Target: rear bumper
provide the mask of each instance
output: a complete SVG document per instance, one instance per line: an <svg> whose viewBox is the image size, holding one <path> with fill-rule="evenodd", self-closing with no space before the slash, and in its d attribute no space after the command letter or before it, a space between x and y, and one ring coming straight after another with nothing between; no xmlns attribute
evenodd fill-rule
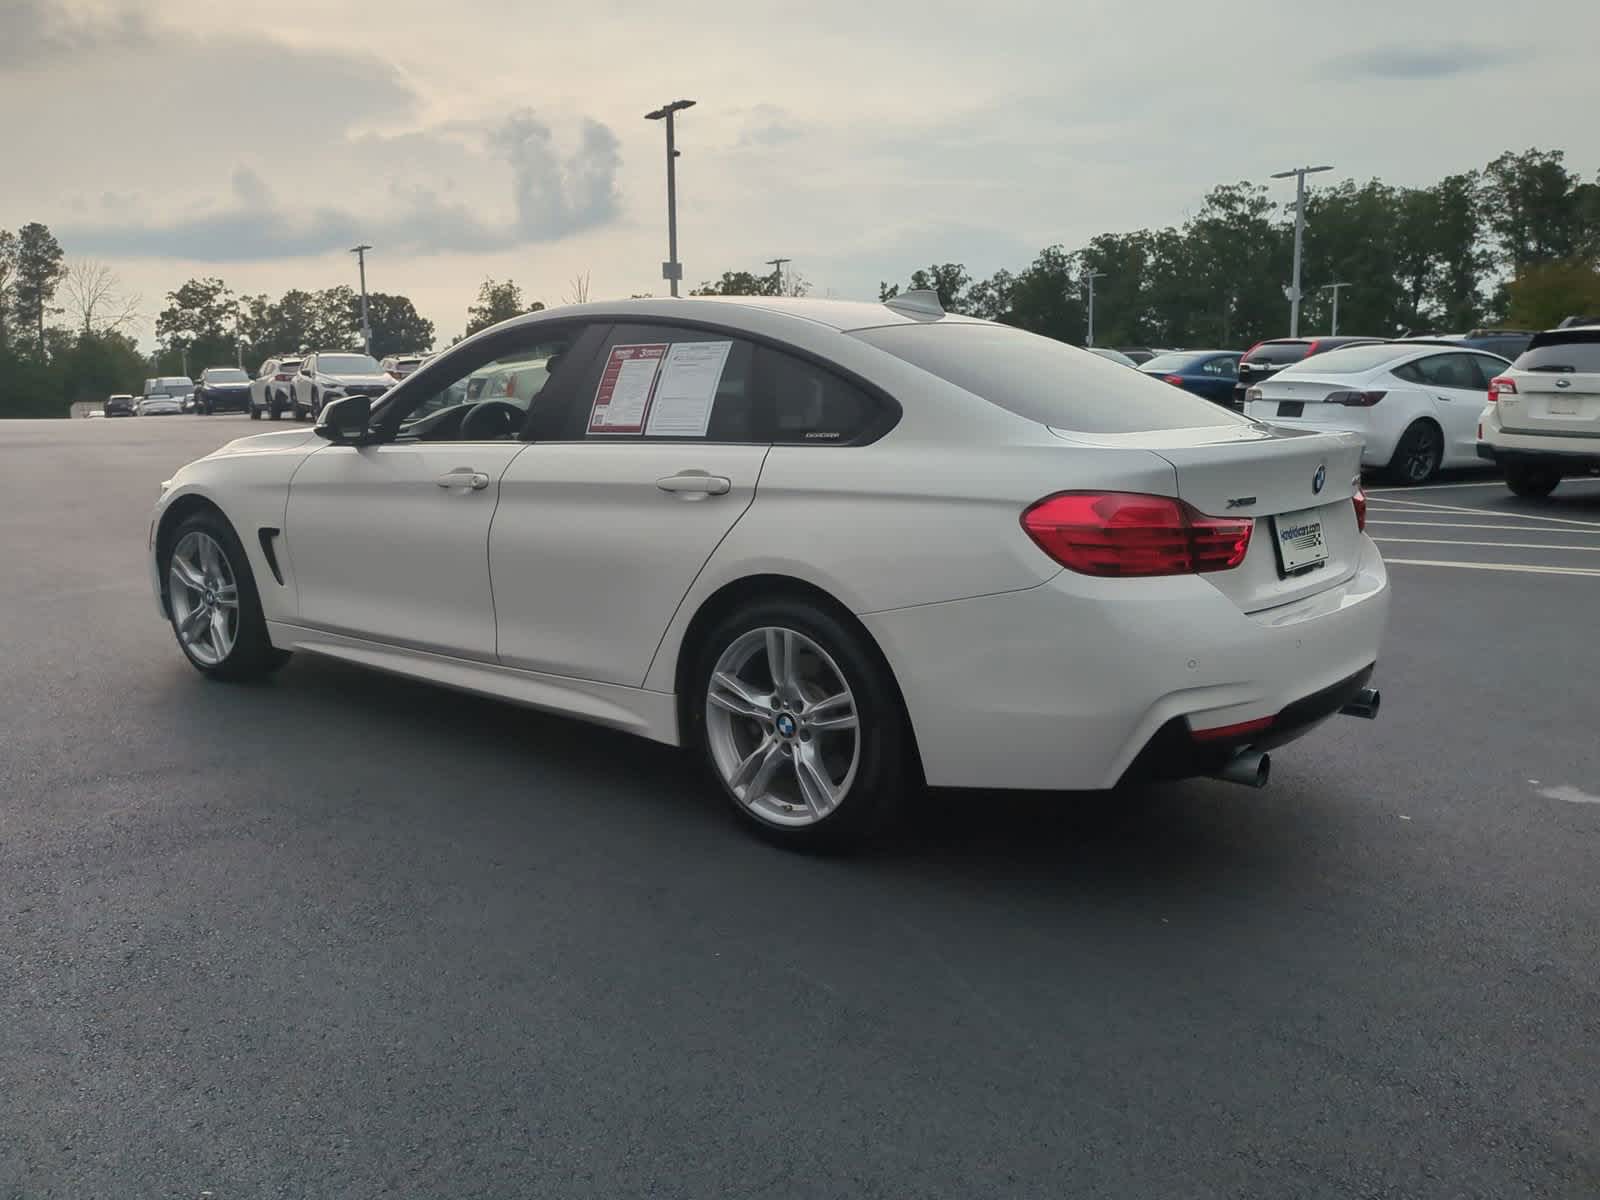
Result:
<svg viewBox="0 0 1600 1200"><path fill-rule="evenodd" d="M1476 447L1478 457L1502 466L1525 466L1554 470L1565 476L1573 476L1600 473L1600 452L1587 452L1516 446L1498 445L1480 441ZM1529 442L1537 439L1522 439Z"/></svg>
<svg viewBox="0 0 1600 1200"><path fill-rule="evenodd" d="M247 410L251 402L250 394L246 392L221 394L207 393L204 397L205 406L212 411L237 411L242 412Z"/></svg>
<svg viewBox="0 0 1600 1200"><path fill-rule="evenodd" d="M930 785L1035 789L1096 789L1114 786L1138 760L1140 773L1169 776L1202 773L1243 743L1263 748L1292 740L1341 706L1371 675L1386 624L1389 596L1386 571L1375 545L1363 536L1361 557L1352 577L1309 598L1246 615L1203 576L1116 580L1062 573L1036 589L865 615L861 618L889 660L904 696ZM1274 717L1272 729L1241 742L1213 741L1196 751L1190 730L1209 730Z"/></svg>

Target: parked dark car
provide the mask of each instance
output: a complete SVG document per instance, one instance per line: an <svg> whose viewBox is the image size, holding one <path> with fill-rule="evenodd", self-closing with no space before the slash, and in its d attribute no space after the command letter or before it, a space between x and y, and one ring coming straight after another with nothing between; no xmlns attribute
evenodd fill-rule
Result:
<svg viewBox="0 0 1600 1200"><path fill-rule="evenodd" d="M104 406L104 413L107 418L119 416L130 417L134 415L134 397L130 394L118 394L109 396Z"/></svg>
<svg viewBox="0 0 1600 1200"><path fill-rule="evenodd" d="M1175 352L1157 355L1140 366L1140 371L1225 406L1231 407L1241 354L1236 351L1207 350Z"/></svg>
<svg viewBox="0 0 1600 1200"><path fill-rule="evenodd" d="M225 411L242 412L248 411L250 398L250 381L246 372L236 368L213 367L204 369L194 389L195 412L204 415Z"/></svg>
<svg viewBox="0 0 1600 1200"><path fill-rule="evenodd" d="M1245 352L1238 366L1238 378L1233 391L1233 407L1242 411L1247 389L1270 377L1290 364L1301 361L1311 356L1344 346L1380 342L1386 339L1358 336L1317 337L1270 339L1257 343Z"/></svg>

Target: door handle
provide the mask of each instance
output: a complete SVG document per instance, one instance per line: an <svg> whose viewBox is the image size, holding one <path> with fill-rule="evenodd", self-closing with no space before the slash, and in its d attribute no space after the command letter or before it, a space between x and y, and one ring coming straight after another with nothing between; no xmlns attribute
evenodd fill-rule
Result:
<svg viewBox="0 0 1600 1200"><path fill-rule="evenodd" d="M677 474L660 478L655 482L658 489L669 493L682 494L689 498L722 495L730 492L731 482L727 477L713 476L699 470L687 470Z"/></svg>
<svg viewBox="0 0 1600 1200"><path fill-rule="evenodd" d="M442 488L462 487L472 490L483 490L489 485L489 475L466 468L458 468L437 477L436 484Z"/></svg>

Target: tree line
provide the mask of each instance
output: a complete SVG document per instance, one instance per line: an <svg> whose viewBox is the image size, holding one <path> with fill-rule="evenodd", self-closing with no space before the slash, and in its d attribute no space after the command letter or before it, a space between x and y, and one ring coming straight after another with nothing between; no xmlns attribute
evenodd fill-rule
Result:
<svg viewBox="0 0 1600 1200"><path fill-rule="evenodd" d="M1563 153L1532 148L1418 189L1351 180L1307 190L1301 332L1327 332L1332 311L1328 285L1341 282L1340 332L1387 336L1428 331L1457 332L1488 323L1545 329L1569 315L1600 313L1600 181L1567 168ZM1095 277L1096 342L1105 345L1235 347L1286 333L1293 219L1264 186L1246 182L1216 186L1182 225L1099 235L1077 250L1047 246L1026 266L975 279L961 262L936 263L913 273L903 286L935 290L947 310L982 316L1076 344L1086 338L1086 276ZM288 291L279 297L235 294L219 277L192 278L167 295L155 322L160 351L152 362L129 336L141 307L105 265L69 260L48 226L33 222L0 234L0 416L65 415L71 401L138 389L145 375L186 373L240 361L250 370L275 352L361 348L360 298L350 287ZM403 294L368 294L373 354L432 350L436 329ZM467 309L465 336L513 316L545 308L513 281L490 278ZM728 271L690 292L696 295L805 295L808 281L779 272ZM589 277L581 274L568 287L566 302L588 299ZM899 294L902 284L881 283L880 300Z"/></svg>
<svg viewBox="0 0 1600 1200"><path fill-rule="evenodd" d="M1303 250L1301 332L1329 332L1333 300L1328 284L1346 283L1339 298L1340 332L1377 336L1464 331L1490 323L1533 329L1548 328L1568 315L1600 313L1600 179L1586 179L1566 167L1562 151L1505 152L1481 169L1451 175L1426 188L1396 187L1374 180L1307 189ZM936 290L945 309L998 320L1066 341L1083 342L1087 323L1087 275L1095 277L1095 339L1098 344L1233 348L1287 333L1294 217L1260 185L1245 182L1215 187L1183 225L1100 235L1076 251L1048 246L1025 268L976 280L961 263L943 262L915 272L904 286ZM899 294L902 285L883 282L880 300Z"/></svg>

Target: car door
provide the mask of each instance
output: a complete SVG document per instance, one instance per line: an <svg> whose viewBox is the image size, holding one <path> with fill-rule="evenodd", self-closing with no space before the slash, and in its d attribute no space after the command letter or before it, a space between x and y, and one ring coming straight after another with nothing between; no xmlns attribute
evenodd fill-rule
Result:
<svg viewBox="0 0 1600 1200"><path fill-rule="evenodd" d="M535 355L542 363L569 347L576 326L556 324L511 331L516 337L493 339L445 359L384 408L381 440L369 445L324 447L310 455L292 479L283 538L297 585L298 620L301 625L387 644L490 663L496 659L495 614L488 560L489 531L506 469L528 446L520 437L531 405L503 400L435 405L439 395L450 395L456 376L484 366L486 357L520 361ZM495 419L476 423L471 411L489 405L481 414ZM409 421L413 409L424 415Z"/></svg>
<svg viewBox="0 0 1600 1200"><path fill-rule="evenodd" d="M1478 355L1463 353L1446 353L1426 357L1411 364L1431 399L1445 438L1444 456L1446 465L1476 462L1476 432L1478 420L1486 400L1486 390L1477 366Z"/></svg>
<svg viewBox="0 0 1600 1200"><path fill-rule="evenodd" d="M1221 403L1231 403L1238 378L1237 366L1238 357L1220 356L1205 361L1200 368L1201 393L1209 399Z"/></svg>
<svg viewBox="0 0 1600 1200"><path fill-rule="evenodd" d="M678 605L711 554L751 503L771 438L757 398L754 346L731 334L654 323L615 325L576 385L563 430L530 446L506 471L488 546L494 577L500 661L510 667L639 687Z"/></svg>

